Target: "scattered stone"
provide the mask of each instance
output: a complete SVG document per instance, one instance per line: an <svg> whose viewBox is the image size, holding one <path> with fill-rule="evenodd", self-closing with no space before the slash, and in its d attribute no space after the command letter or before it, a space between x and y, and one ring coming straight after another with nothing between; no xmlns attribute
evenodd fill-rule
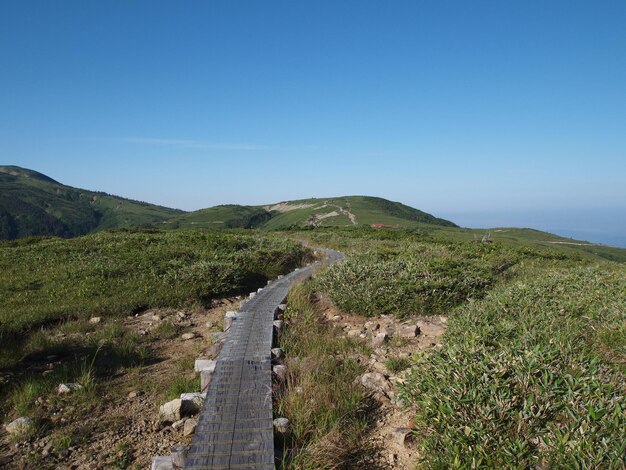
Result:
<svg viewBox="0 0 626 470"><path fill-rule="evenodd" d="M304 392L303 387L299 386L298 386L294 388L294 392L298 394L302 394Z"/></svg>
<svg viewBox="0 0 626 470"><path fill-rule="evenodd" d="M388 340L388 336L386 332L381 332L372 338L372 345L374 348L378 348L382 346L384 342Z"/></svg>
<svg viewBox="0 0 626 470"><path fill-rule="evenodd" d="M216 365L217 362L215 360L203 359L196 359L194 367L195 372L200 372L204 370L210 370L212 373L215 369Z"/></svg>
<svg viewBox="0 0 626 470"><path fill-rule="evenodd" d="M256 292L253 292L249 294L249 299L251 299L255 297L256 296Z"/></svg>
<svg viewBox="0 0 626 470"><path fill-rule="evenodd" d="M212 380L214 370L206 369L201 371L200 372L201 388L201 392L206 392Z"/></svg>
<svg viewBox="0 0 626 470"><path fill-rule="evenodd" d="M362 331L357 329L355 330L348 330L346 334L348 336L346 337L352 338L359 337L362 333Z"/></svg>
<svg viewBox="0 0 626 470"><path fill-rule="evenodd" d="M418 324L421 332L424 336L437 338L442 335L446 328L444 323L440 324L429 321L419 321Z"/></svg>
<svg viewBox="0 0 626 470"><path fill-rule="evenodd" d="M221 349L221 345L219 343L215 343L210 346L206 351L206 355L214 358L218 356Z"/></svg>
<svg viewBox="0 0 626 470"><path fill-rule="evenodd" d="M164 404L160 406L159 411L160 418L162 422L175 422L181 419L182 403L182 399L175 399L171 401Z"/></svg>
<svg viewBox="0 0 626 470"><path fill-rule="evenodd" d="M277 309L283 312L285 312L287 308L287 304L286 303L282 303L277 306Z"/></svg>
<svg viewBox="0 0 626 470"><path fill-rule="evenodd" d="M275 320L273 323L275 333L279 336L282 332L284 326L284 322L281 320Z"/></svg>
<svg viewBox="0 0 626 470"><path fill-rule="evenodd" d="M83 388L81 384L75 383L63 383L58 386L57 390L58 394L66 394L79 390Z"/></svg>
<svg viewBox="0 0 626 470"><path fill-rule="evenodd" d="M406 446L414 442L414 436L410 428L394 428L389 432L389 437L394 440L402 446Z"/></svg>
<svg viewBox="0 0 626 470"><path fill-rule="evenodd" d="M387 372L387 369L383 363L379 362L375 362L372 364L372 368L376 371L383 373Z"/></svg>
<svg viewBox="0 0 626 470"><path fill-rule="evenodd" d="M142 315L142 317L148 321L153 322L158 322L162 319L161 318L159 315L155 314L152 312L148 312Z"/></svg>
<svg viewBox="0 0 626 470"><path fill-rule="evenodd" d="M141 395L143 393L140 391L131 391L130 393L129 391L128 398L130 399L134 399Z"/></svg>
<svg viewBox="0 0 626 470"><path fill-rule="evenodd" d="M185 460L187 456L188 451L188 447L184 445L178 445L170 455L172 459L172 463L175 469L180 469L184 468Z"/></svg>
<svg viewBox="0 0 626 470"><path fill-rule="evenodd" d="M405 325L400 328L399 335L404 338L413 338L420 334L420 329L417 324L412 324L414 325Z"/></svg>
<svg viewBox="0 0 626 470"><path fill-rule="evenodd" d="M373 392L380 392L387 393L390 389L390 385L383 374L379 372L364 373L359 379L360 383L366 388Z"/></svg>
<svg viewBox="0 0 626 470"><path fill-rule="evenodd" d="M205 325L206 327L210 329L214 327L215 326L215 322L211 321L207 321Z"/></svg>
<svg viewBox="0 0 626 470"><path fill-rule="evenodd" d="M100 317L93 317L89 319L89 323L92 324L99 324L102 320L102 318Z"/></svg>
<svg viewBox="0 0 626 470"><path fill-rule="evenodd" d="M272 358L277 359L281 359L279 358L283 357L283 352L281 348L272 348L271 351Z"/></svg>
<svg viewBox="0 0 626 470"><path fill-rule="evenodd" d="M172 423L171 427L175 430L177 430L183 428L184 424L188 420L184 418Z"/></svg>
<svg viewBox="0 0 626 470"><path fill-rule="evenodd" d="M282 436L284 436L288 434L289 430L289 424L290 424L288 419L283 417L281 417L273 420L273 426L276 433Z"/></svg>
<svg viewBox="0 0 626 470"><path fill-rule="evenodd" d="M259 293L264 289L262 288L258 288L257 291L257 293Z"/></svg>
<svg viewBox="0 0 626 470"><path fill-rule="evenodd" d="M223 325L223 330L227 332L230 328L233 322L236 318L236 312L232 311L227 311L225 315Z"/></svg>
<svg viewBox="0 0 626 470"><path fill-rule="evenodd" d="M340 321L342 318L342 316L340 315L336 315L331 318L332 321Z"/></svg>
<svg viewBox="0 0 626 470"><path fill-rule="evenodd" d="M195 392L189 393L184 393L179 396L182 402L181 407L181 415L190 415L198 413L201 409L205 399L206 395L205 393Z"/></svg>
<svg viewBox="0 0 626 470"><path fill-rule="evenodd" d="M188 313L184 311L178 311L177 314L177 318L181 320L183 320L187 317Z"/></svg>
<svg viewBox="0 0 626 470"><path fill-rule="evenodd" d="M211 333L211 339L213 344L221 343L225 341L227 334L222 332Z"/></svg>
<svg viewBox="0 0 626 470"><path fill-rule="evenodd" d="M195 339L196 335L194 332L189 332L181 335L181 339L186 341L187 340Z"/></svg>
<svg viewBox="0 0 626 470"><path fill-rule="evenodd" d="M277 365L272 367L272 370L279 382L283 382L286 380L287 376L287 367L283 365Z"/></svg>
<svg viewBox="0 0 626 470"><path fill-rule="evenodd" d="M27 417L20 417L5 426L6 431L10 434L18 434L26 431L33 425L33 421Z"/></svg>
<svg viewBox="0 0 626 470"><path fill-rule="evenodd" d="M185 421L183 429L183 434L184 436L188 436L194 433L198 423L199 422L195 419L189 419Z"/></svg>
<svg viewBox="0 0 626 470"><path fill-rule="evenodd" d="M171 456L157 456L153 458L151 465L151 470L175 470L175 468Z"/></svg>

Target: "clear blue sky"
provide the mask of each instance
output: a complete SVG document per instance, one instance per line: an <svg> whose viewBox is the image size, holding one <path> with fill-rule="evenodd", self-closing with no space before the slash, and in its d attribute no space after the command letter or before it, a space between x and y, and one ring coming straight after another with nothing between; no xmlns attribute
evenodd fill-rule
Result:
<svg viewBox="0 0 626 470"><path fill-rule="evenodd" d="M257 204L302 197L367 194L398 200L467 226L517 225L564 231L594 231L626 237L626 1L552 1L234 1L170 2L148 1L3 1L0 6L0 161L35 169L68 184L186 209L195 209L221 203Z"/></svg>

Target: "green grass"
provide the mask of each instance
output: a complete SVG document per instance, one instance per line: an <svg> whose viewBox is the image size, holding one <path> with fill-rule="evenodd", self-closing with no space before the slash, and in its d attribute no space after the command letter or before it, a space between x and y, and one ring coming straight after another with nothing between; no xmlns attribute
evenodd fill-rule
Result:
<svg viewBox="0 0 626 470"><path fill-rule="evenodd" d="M411 366L411 360L407 358L403 357L390 357L385 360L384 364L386 369L393 373L398 373L407 369Z"/></svg>
<svg viewBox="0 0 626 470"><path fill-rule="evenodd" d="M289 271L302 264L310 254L299 243L268 235L219 232L135 230L103 233L72 239L28 239L0 244L0 323L0 365L15 364L23 354L33 349L24 346L37 339L37 328L71 319L86 319L95 315L107 317L131 314L149 307L175 307L210 302L212 298L244 292L264 284L267 279Z"/></svg>
<svg viewBox="0 0 626 470"><path fill-rule="evenodd" d="M230 205L220 205L177 216L166 221L163 225L168 228L207 228L211 229L222 228L253 228L262 224L271 217L270 213L260 207L252 206Z"/></svg>
<svg viewBox="0 0 626 470"><path fill-rule="evenodd" d="M281 346L285 352L288 375L286 388L279 390L274 409L276 416L286 417L290 420L291 434L281 468L298 469L318 469L359 468L359 463L365 456L367 451L364 438L368 425L368 403L360 386L353 381L364 371L354 358L355 354L362 351L363 346L350 340L341 338L332 331L332 327L321 321L316 305L311 302L312 283L296 286L288 296L287 327L280 341Z"/></svg>
<svg viewBox="0 0 626 470"><path fill-rule="evenodd" d="M623 458L626 453L624 398L624 355L626 314L625 267L603 265L583 267L535 269L529 270L509 284L497 287L482 300L461 306L449 321L449 327L443 339L444 348L424 353L403 390L403 398L418 409L418 439L424 466L430 468L467 468L471 466L497 468L529 468L539 465L543 468L623 468Z"/></svg>

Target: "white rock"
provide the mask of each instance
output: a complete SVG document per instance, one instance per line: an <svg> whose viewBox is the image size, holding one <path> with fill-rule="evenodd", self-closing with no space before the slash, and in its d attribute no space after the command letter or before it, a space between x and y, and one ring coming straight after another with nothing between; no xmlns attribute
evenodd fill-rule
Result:
<svg viewBox="0 0 626 470"><path fill-rule="evenodd" d="M183 434L184 436L188 436L194 433L198 423L199 422L195 419L189 419L185 421L185 422L183 430Z"/></svg>
<svg viewBox="0 0 626 470"><path fill-rule="evenodd" d="M189 332L181 335L181 339L184 340L190 340L195 338L196 336L197 335L193 332Z"/></svg>
<svg viewBox="0 0 626 470"><path fill-rule="evenodd" d="M92 317L91 319L90 317L89 323L93 324L97 324L101 322L102 320L102 318L100 317Z"/></svg>
<svg viewBox="0 0 626 470"><path fill-rule="evenodd" d="M184 445L177 445L170 455L175 469L180 469L184 468L185 461L189 448ZM186 420L189 421L191 420Z"/></svg>
<svg viewBox="0 0 626 470"><path fill-rule="evenodd" d="M273 420L273 427L277 434L286 435L289 431L289 421L287 418L281 417Z"/></svg>
<svg viewBox="0 0 626 470"><path fill-rule="evenodd" d="M273 358L277 359L282 357L283 356L283 352L281 348L272 348L271 351L272 358Z"/></svg>
<svg viewBox="0 0 626 470"><path fill-rule="evenodd" d="M228 331L231 327L236 318L236 312L232 311L227 311L225 315L223 325L223 329L224 331Z"/></svg>
<svg viewBox="0 0 626 470"><path fill-rule="evenodd" d="M164 404L160 406L159 411L161 421L168 422L175 422L180 420L182 416L182 399L175 399L171 401Z"/></svg>
<svg viewBox="0 0 626 470"><path fill-rule="evenodd" d="M389 437L394 440L399 444L405 446L413 442L414 438L411 428L393 428L389 433Z"/></svg>
<svg viewBox="0 0 626 470"><path fill-rule="evenodd" d="M286 366L282 365L277 365L272 367L272 370L275 375L280 382L284 382L286 380L287 374L287 370Z"/></svg>
<svg viewBox="0 0 626 470"><path fill-rule="evenodd" d="M201 371L200 370L201 388L201 392L206 392L212 380L214 370L206 369Z"/></svg>
<svg viewBox="0 0 626 470"><path fill-rule="evenodd" d="M390 390L390 385L383 374L378 372L364 373L359 379L360 383L366 388L374 392L386 392Z"/></svg>
<svg viewBox="0 0 626 470"><path fill-rule="evenodd" d="M420 334L420 329L417 324L412 324L414 325L405 325L400 328L399 334L401 337L408 338L413 338Z"/></svg>
<svg viewBox="0 0 626 470"><path fill-rule="evenodd" d="M195 372L200 372L204 370L208 370L212 372L215 370L216 364L217 363L215 360L203 359L196 359L194 367Z"/></svg>
<svg viewBox="0 0 626 470"><path fill-rule="evenodd" d="M21 433L26 431L33 425L33 421L27 417L20 417L5 426L6 431L10 434L16 434Z"/></svg>
<svg viewBox="0 0 626 470"><path fill-rule="evenodd" d="M277 335L280 335L282 332L284 326L284 322L281 320L274 320L273 323L274 329Z"/></svg>
<svg viewBox="0 0 626 470"><path fill-rule="evenodd" d="M372 338L372 345L374 348L378 348L382 346L384 342L388 340L388 336L386 332L381 332Z"/></svg>
<svg viewBox="0 0 626 470"><path fill-rule="evenodd" d="M83 388L81 384L75 383L63 383L58 386L57 390L58 394L65 394L82 389Z"/></svg>
<svg viewBox="0 0 626 470"><path fill-rule="evenodd" d="M185 423L186 419L181 419L177 421L173 423L172 423L171 427L176 430L177 430L183 427Z"/></svg>
<svg viewBox="0 0 626 470"><path fill-rule="evenodd" d="M153 458L151 465L151 470L175 470L175 468L171 456L157 456Z"/></svg>

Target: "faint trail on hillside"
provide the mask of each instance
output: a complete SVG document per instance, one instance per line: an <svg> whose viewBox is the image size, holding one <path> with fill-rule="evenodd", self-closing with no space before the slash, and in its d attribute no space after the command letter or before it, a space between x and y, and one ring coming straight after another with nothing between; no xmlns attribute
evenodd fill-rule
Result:
<svg viewBox="0 0 626 470"><path fill-rule="evenodd" d="M280 279L273 281L241 306L231 327L224 345L218 357L216 366L185 463L185 469L275 469L272 400L272 379L271 350L274 332L274 316L279 304L284 302L290 289L295 283L310 277L315 269L325 264L331 264L343 258L341 253L331 250L324 250L327 259L296 270Z"/></svg>

